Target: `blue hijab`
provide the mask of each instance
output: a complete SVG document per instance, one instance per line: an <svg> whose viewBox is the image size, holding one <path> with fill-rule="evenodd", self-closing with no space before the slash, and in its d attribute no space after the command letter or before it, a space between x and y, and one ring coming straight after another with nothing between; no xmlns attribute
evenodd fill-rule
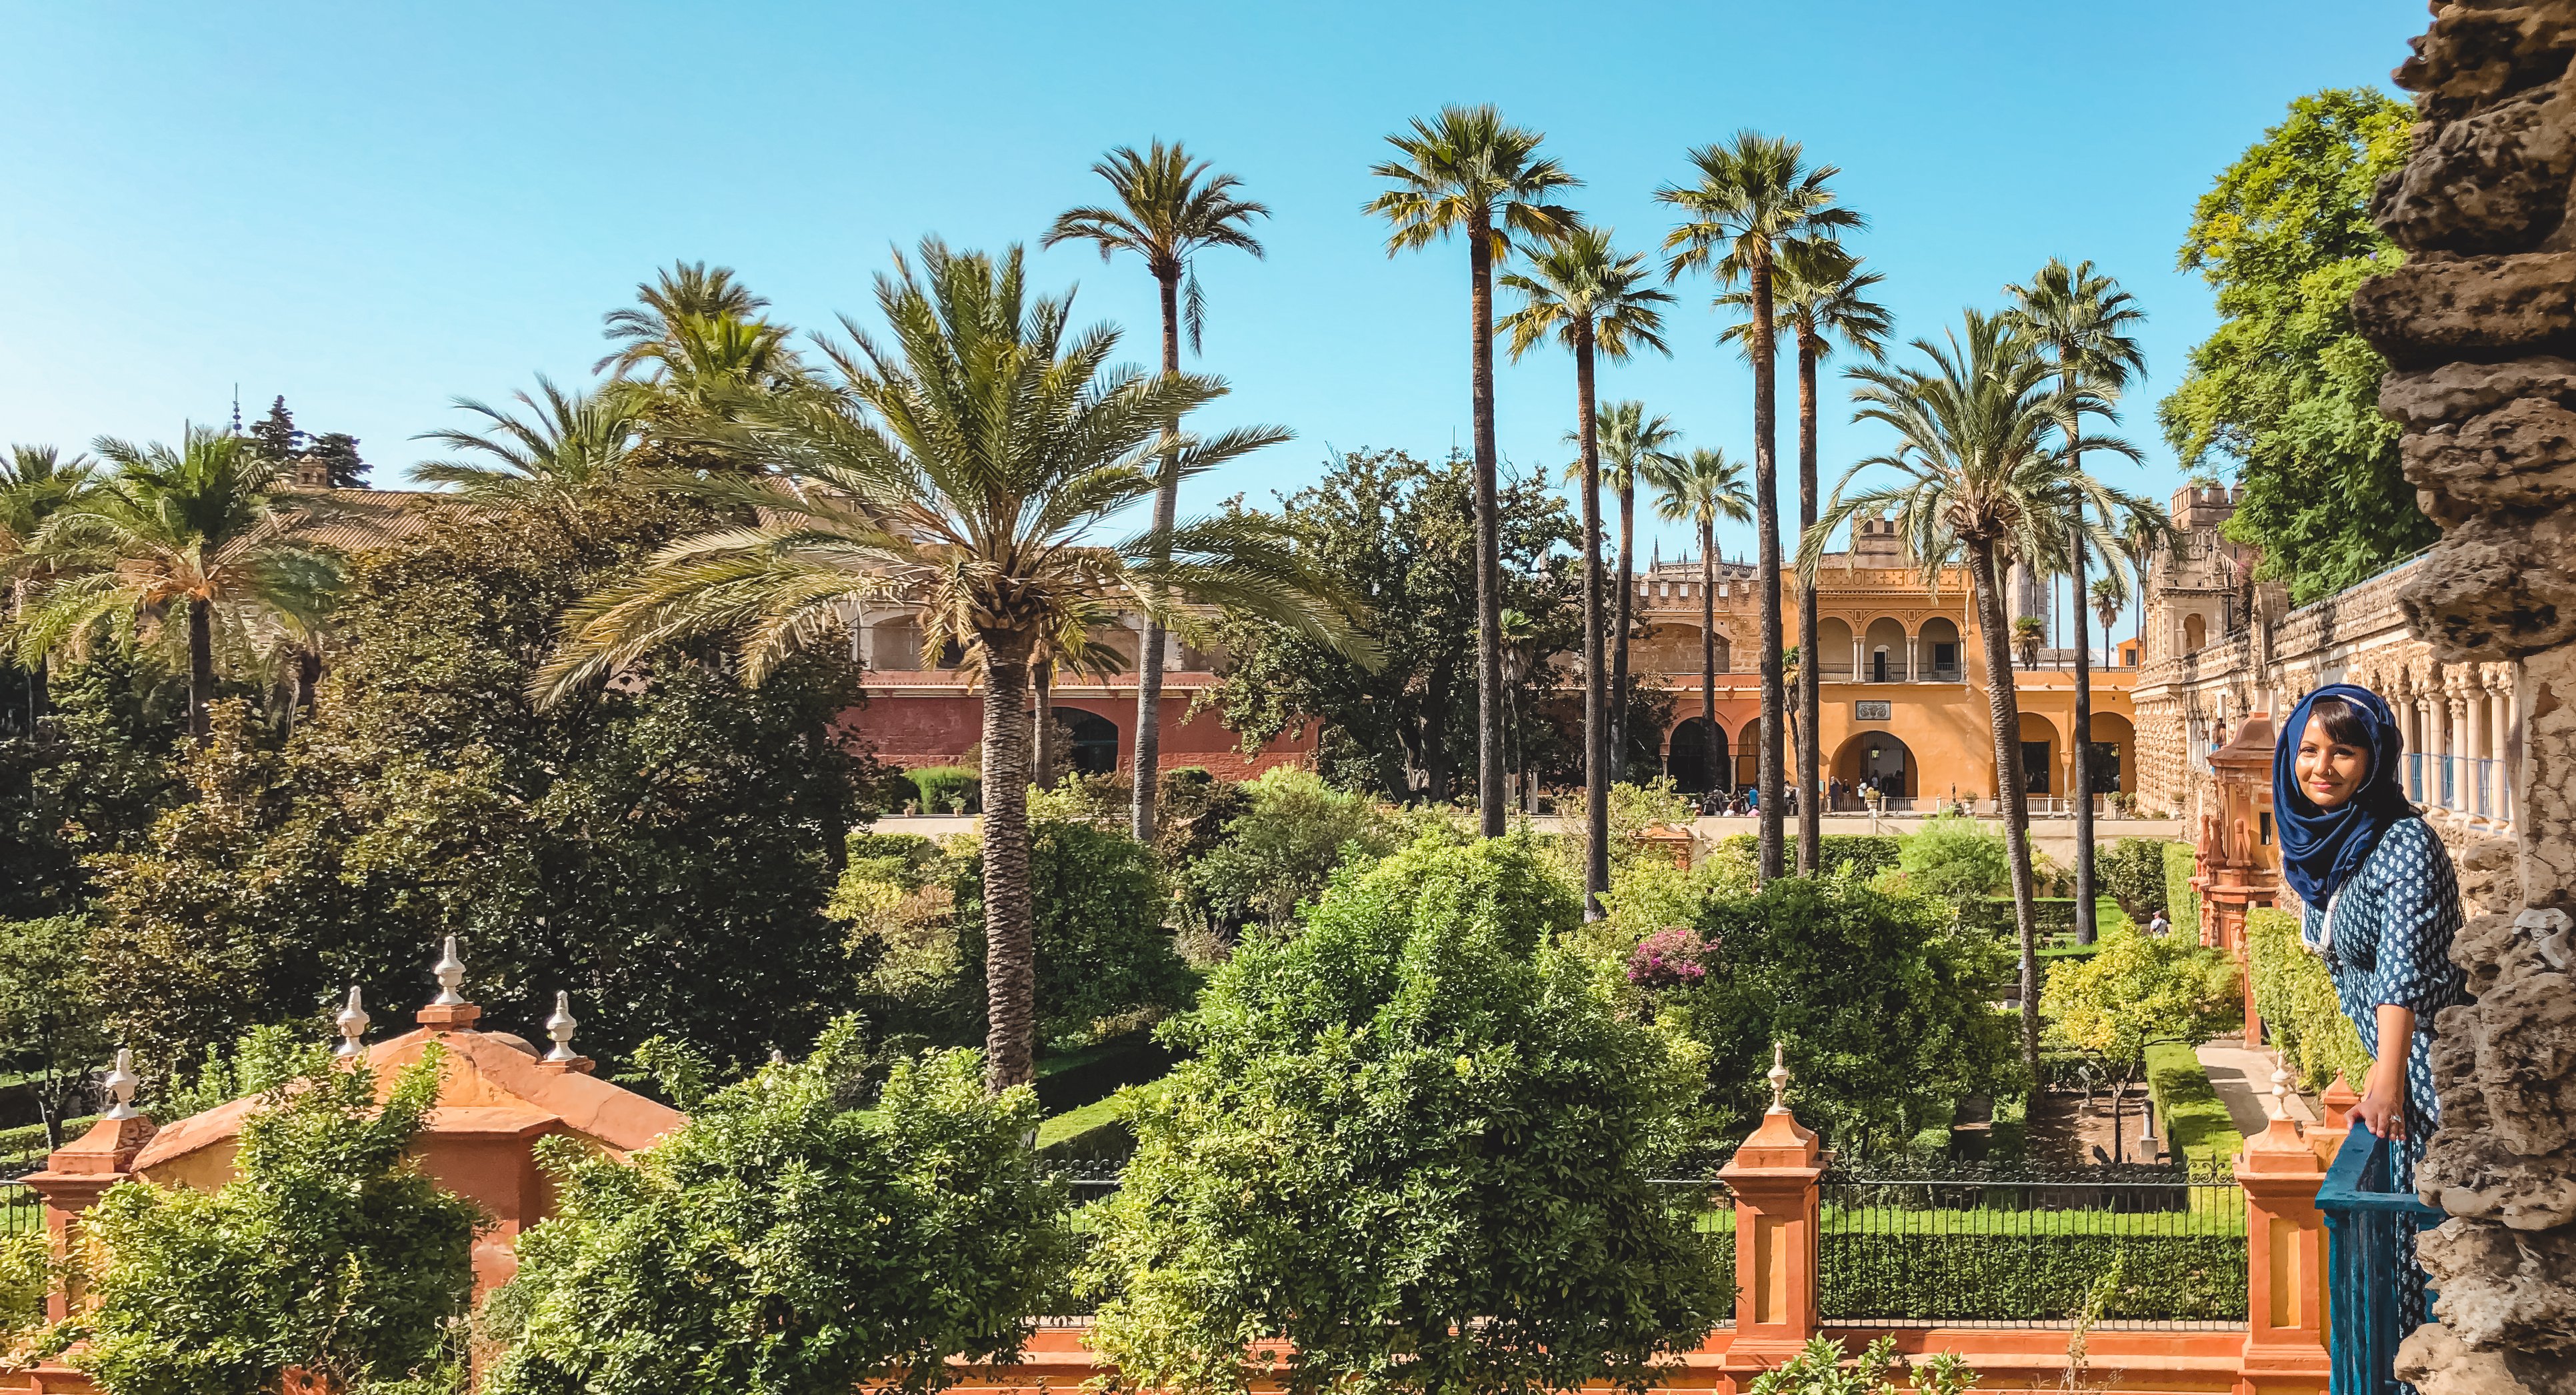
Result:
<svg viewBox="0 0 2576 1395"><path fill-rule="evenodd" d="M2389 826L2414 814L2398 776L2404 741L2391 710L2375 693L2354 684L2326 684L2306 695L2289 714L2276 741L2272 785L2284 878L2304 903L2322 907L2360 867ZM2314 704L2326 699L2340 700L2370 726L2370 763L2360 790L2338 809L2322 809L2299 790L2295 772L2296 753Z"/></svg>

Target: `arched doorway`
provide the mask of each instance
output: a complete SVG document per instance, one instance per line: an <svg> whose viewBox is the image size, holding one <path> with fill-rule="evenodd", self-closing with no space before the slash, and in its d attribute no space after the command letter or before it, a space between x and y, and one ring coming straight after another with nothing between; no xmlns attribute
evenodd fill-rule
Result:
<svg viewBox="0 0 2576 1395"><path fill-rule="evenodd" d="M1118 768L1120 734L1116 725L1106 718L1084 710L1058 707L1054 712L1071 733L1068 756L1072 769L1079 774L1096 775L1112 773Z"/></svg>
<svg viewBox="0 0 2576 1395"><path fill-rule="evenodd" d="M1872 621L1863 637L1863 681L1873 683L1903 682L1911 680L1907 638L1900 623L1890 617Z"/></svg>
<svg viewBox="0 0 2576 1395"><path fill-rule="evenodd" d="M1935 616L1924 623L1919 633L1917 657L1923 679L1934 682L1953 683L1962 681L1964 662L1962 641L1958 626L1946 617Z"/></svg>
<svg viewBox="0 0 2576 1395"><path fill-rule="evenodd" d="M2116 713L2097 712L2091 715L2089 726L2091 787L2094 794L2113 794L2136 789L2131 772L2135 742L2134 727L2126 717Z"/></svg>
<svg viewBox="0 0 2576 1395"><path fill-rule="evenodd" d="M1848 738L1836 753L1830 768L1846 789L1846 801L1854 800L1864 788L1875 788L1889 797L1912 797L1918 793L1919 767L1905 743L1887 731L1862 731Z"/></svg>
<svg viewBox="0 0 2576 1395"><path fill-rule="evenodd" d="M1723 729L1700 717L1692 717L1676 725L1672 734L1666 768L1680 791L1695 794L1706 793L1725 784L1728 771L1728 743Z"/></svg>
<svg viewBox="0 0 2576 1395"><path fill-rule="evenodd" d="M2196 653L2206 646L2206 623L2201 615L2192 614L2185 617L2182 628L2182 639L2183 651L2186 655Z"/></svg>
<svg viewBox="0 0 2576 1395"><path fill-rule="evenodd" d="M2049 796L2057 791L2056 765L2060 749L2058 733L2049 719L2024 711L2019 716L2019 733L2025 793Z"/></svg>
<svg viewBox="0 0 2576 1395"><path fill-rule="evenodd" d="M1758 761L1761 748L1761 720L1757 717L1746 721L1734 738L1732 745L1732 757L1734 768L1734 786L1738 788L1750 788L1758 783Z"/></svg>
<svg viewBox="0 0 2576 1395"><path fill-rule="evenodd" d="M1854 680L1855 637L1849 624L1841 618L1828 616L1819 619L1817 644L1820 681L1845 682Z"/></svg>

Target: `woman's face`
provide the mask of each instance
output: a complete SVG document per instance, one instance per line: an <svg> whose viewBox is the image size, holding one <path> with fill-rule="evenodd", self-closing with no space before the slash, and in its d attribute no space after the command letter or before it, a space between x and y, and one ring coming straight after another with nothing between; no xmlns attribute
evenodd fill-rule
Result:
<svg viewBox="0 0 2576 1395"><path fill-rule="evenodd" d="M2342 806L2357 794L2369 773L2369 753L2366 748L2334 741L2319 722L2305 722L2293 770L2300 791L2320 808L2329 810Z"/></svg>

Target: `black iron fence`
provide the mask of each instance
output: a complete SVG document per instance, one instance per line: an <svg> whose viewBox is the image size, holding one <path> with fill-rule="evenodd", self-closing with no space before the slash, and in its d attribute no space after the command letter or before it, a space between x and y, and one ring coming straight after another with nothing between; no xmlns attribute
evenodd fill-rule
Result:
<svg viewBox="0 0 2576 1395"><path fill-rule="evenodd" d="M1952 1164L1894 1160L1836 1165L1823 1179L1818 1268L1820 1318L1838 1325L1949 1325L2035 1327L2066 1324L2089 1310L2104 1328L2184 1329L2241 1326L2247 1316L2248 1262L2244 1197L2224 1163L2055 1168L2008 1164Z"/></svg>
<svg viewBox="0 0 2576 1395"><path fill-rule="evenodd" d="M45 1228L42 1198L21 1180L0 1181L0 1235L10 1236L41 1231Z"/></svg>

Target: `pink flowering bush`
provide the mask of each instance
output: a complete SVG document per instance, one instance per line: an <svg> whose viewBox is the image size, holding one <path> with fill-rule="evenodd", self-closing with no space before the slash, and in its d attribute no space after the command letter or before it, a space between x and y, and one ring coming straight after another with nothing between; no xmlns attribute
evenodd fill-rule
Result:
<svg viewBox="0 0 2576 1395"><path fill-rule="evenodd" d="M1711 947L1694 928L1671 925L1644 938L1632 952L1626 976L1631 983L1647 989L1691 988L1702 984L1708 973L1703 957Z"/></svg>

